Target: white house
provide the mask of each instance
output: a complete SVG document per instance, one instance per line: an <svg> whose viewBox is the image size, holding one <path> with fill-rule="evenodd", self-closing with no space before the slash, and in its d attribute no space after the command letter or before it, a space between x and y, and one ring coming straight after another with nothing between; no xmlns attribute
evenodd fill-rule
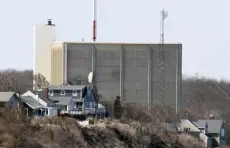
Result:
<svg viewBox="0 0 230 148"><path fill-rule="evenodd" d="M213 147L222 146L226 144L226 134L224 128L224 121L222 120L201 120L193 121L193 122L186 119L182 119L180 124L178 124L175 126L179 132L186 132L193 135L197 136L204 144L204 146L208 147L208 146L212 145Z"/></svg>
<svg viewBox="0 0 230 148"><path fill-rule="evenodd" d="M39 96L34 94L30 91L27 91L27 92L21 95L21 99L27 104L35 111L33 111L34 113L32 114L42 116L57 116L58 112L58 111L57 107L53 107L56 105L50 101L49 102L44 100L40 98L39 97Z"/></svg>

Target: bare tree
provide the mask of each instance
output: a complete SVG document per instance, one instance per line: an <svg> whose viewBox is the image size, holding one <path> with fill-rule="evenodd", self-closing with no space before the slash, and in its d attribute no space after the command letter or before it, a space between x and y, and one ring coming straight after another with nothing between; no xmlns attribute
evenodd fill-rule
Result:
<svg viewBox="0 0 230 148"><path fill-rule="evenodd" d="M46 79L45 76L41 75L43 74L37 73L39 74L34 75L34 81L36 86L34 86L38 89L41 89L49 85L49 83Z"/></svg>
<svg viewBox="0 0 230 148"><path fill-rule="evenodd" d="M4 70L0 71L0 91L14 91L21 92L21 93L32 89L33 75L31 70L18 71L14 69L6 69L8 70Z"/></svg>

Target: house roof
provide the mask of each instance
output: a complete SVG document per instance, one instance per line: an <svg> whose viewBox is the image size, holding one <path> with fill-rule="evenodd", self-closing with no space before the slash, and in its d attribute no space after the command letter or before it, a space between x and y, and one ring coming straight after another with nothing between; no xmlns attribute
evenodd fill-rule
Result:
<svg viewBox="0 0 230 148"><path fill-rule="evenodd" d="M70 101L71 97L50 97L52 96L48 97L54 102L58 101L58 102L54 104L61 105L68 105L69 101Z"/></svg>
<svg viewBox="0 0 230 148"><path fill-rule="evenodd" d="M31 107L31 108L35 109L36 108L40 108L45 106L42 105L37 101L33 98L29 96L21 96L21 100Z"/></svg>
<svg viewBox="0 0 230 148"><path fill-rule="evenodd" d="M143 45L147 44L147 45L151 44L156 45L154 44L158 45L160 43L149 43L145 42L147 43L144 43L140 42L142 43L138 42L96 42L96 44L119 44L117 45L124 44L129 44L134 45L139 44ZM65 43L70 44L68 43L75 44L92 44L92 42L86 42L78 41L80 42L74 41L56 41L51 44L61 44ZM166 43L169 44L182 44L180 43Z"/></svg>
<svg viewBox="0 0 230 148"><path fill-rule="evenodd" d="M200 121L195 121L197 122L192 122L196 127L201 128L205 128L206 124L206 122Z"/></svg>
<svg viewBox="0 0 230 148"><path fill-rule="evenodd" d="M98 103L98 108L105 108L105 106L101 105L103 104Z"/></svg>
<svg viewBox="0 0 230 148"><path fill-rule="evenodd" d="M46 93L48 92L42 91L32 91L32 93L36 95L37 94L40 99L41 99L49 105L54 105L54 103L52 101L52 99L51 101L48 97L47 99L47 94Z"/></svg>
<svg viewBox="0 0 230 148"><path fill-rule="evenodd" d="M208 133L219 133L223 123L223 120L216 120L210 119L212 120L198 120L190 123L194 124L197 128L204 128L207 122L208 128ZM185 119L181 119L181 123L183 123L183 121L187 120Z"/></svg>
<svg viewBox="0 0 230 148"><path fill-rule="evenodd" d="M11 97L16 93L12 92L0 92L0 102L8 102Z"/></svg>
<svg viewBox="0 0 230 148"><path fill-rule="evenodd" d="M207 122L208 128L208 133L219 133L223 123L223 120L198 120L197 122L202 125L202 124L206 124Z"/></svg>
<svg viewBox="0 0 230 148"><path fill-rule="evenodd" d="M47 89L58 89L73 90L81 90L85 88L87 86L85 85L51 85L47 87L49 88Z"/></svg>

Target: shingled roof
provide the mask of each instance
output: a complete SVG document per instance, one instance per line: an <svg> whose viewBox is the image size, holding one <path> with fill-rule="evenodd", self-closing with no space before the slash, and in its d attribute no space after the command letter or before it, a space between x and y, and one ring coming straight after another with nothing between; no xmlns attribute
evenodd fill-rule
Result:
<svg viewBox="0 0 230 148"><path fill-rule="evenodd" d="M207 122L208 128L208 133L220 133L220 129L221 129L224 122L223 120L199 120L195 122L192 123L196 126L199 127L203 126L204 127Z"/></svg>

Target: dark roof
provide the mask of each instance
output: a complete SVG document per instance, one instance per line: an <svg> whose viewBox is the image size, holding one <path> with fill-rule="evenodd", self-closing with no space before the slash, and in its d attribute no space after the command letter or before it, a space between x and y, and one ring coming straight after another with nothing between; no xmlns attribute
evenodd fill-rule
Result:
<svg viewBox="0 0 230 148"><path fill-rule="evenodd" d="M50 105L54 104L53 105L55 104L52 102L53 101L46 97L48 96L47 92L43 90L44 91L32 91L32 93L36 95L37 94L40 99L41 99L48 104Z"/></svg>
<svg viewBox="0 0 230 148"><path fill-rule="evenodd" d="M215 120L212 119L208 120L198 120L190 123L194 124L197 128L205 128L206 123L207 123L208 129L208 133L219 133L223 123L223 120ZM181 123L186 120L187 119L181 119Z"/></svg>
<svg viewBox="0 0 230 148"><path fill-rule="evenodd" d="M208 127L208 133L219 133L223 123L223 120L199 120L195 123L200 123L198 124L202 125L207 123Z"/></svg>
<svg viewBox="0 0 230 148"><path fill-rule="evenodd" d="M196 127L201 128L205 128L206 126L206 122L200 121L195 121L197 122L192 122Z"/></svg>

